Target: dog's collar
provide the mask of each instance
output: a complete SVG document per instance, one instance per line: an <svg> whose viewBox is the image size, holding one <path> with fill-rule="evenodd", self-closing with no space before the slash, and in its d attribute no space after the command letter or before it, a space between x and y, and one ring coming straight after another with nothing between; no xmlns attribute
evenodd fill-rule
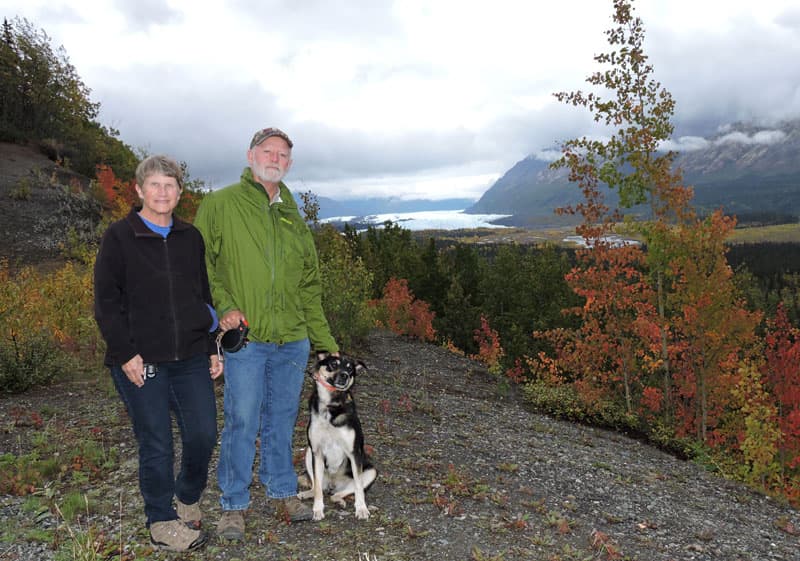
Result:
<svg viewBox="0 0 800 561"><path fill-rule="evenodd" d="M338 391L334 386L325 381L317 372L314 376L315 381L318 383L327 390L332 393Z"/></svg>

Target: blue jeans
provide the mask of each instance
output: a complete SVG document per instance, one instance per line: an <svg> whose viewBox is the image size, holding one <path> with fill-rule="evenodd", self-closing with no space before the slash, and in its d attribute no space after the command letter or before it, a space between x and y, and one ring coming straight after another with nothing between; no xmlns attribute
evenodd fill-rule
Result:
<svg viewBox="0 0 800 561"><path fill-rule="evenodd" d="M222 433L218 471L218 481L222 493L220 501L223 510L242 510L248 508L250 500L250 487L255 456L255 442L260 433L260 455L259 478L269 498L286 498L297 494L297 478L292 461L292 440L310 347L308 339L282 344L250 342L238 352L225 354L224 427Z"/></svg>
<svg viewBox="0 0 800 561"><path fill-rule="evenodd" d="M216 404L207 355L202 354L180 361L159 363L156 377L146 379L144 386L139 388L130 382L120 366L112 366L110 370L117 390L127 409L138 445L139 459L139 483L148 524L178 518L172 504L173 495L186 504L197 503L207 483L209 462L216 442ZM179 475L174 477L174 456L171 412L174 414L181 433L182 453Z"/></svg>

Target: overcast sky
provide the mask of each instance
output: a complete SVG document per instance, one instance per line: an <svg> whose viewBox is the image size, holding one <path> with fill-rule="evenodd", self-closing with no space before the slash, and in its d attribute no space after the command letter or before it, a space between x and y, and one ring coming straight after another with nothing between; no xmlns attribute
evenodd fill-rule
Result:
<svg viewBox="0 0 800 561"><path fill-rule="evenodd" d="M311 190L319 195L340 199L376 196L428 198L478 197L513 164L528 155L556 147L562 140L592 132L592 120L585 110L560 105L551 93L585 87L595 54L607 50L604 31L612 26L613 0L68 0L2 0L4 17L24 17L51 36L54 46L63 45L72 64L101 107L100 121L119 130L123 142L151 153L166 153L188 163L191 174L216 188L239 179L251 135L264 126L279 126L294 140L294 165L286 181L295 192ZM676 142L697 143L697 137L739 120L763 122L766 131L776 120L800 117L800 0L634 0L635 13L645 21L646 45L657 79L676 97Z"/></svg>

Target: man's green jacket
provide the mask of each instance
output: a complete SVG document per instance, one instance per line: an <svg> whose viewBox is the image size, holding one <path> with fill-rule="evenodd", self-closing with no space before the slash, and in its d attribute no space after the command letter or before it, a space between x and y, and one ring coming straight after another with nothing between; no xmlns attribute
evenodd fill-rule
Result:
<svg viewBox="0 0 800 561"><path fill-rule="evenodd" d="M291 193L284 184L280 183L280 200L271 204L264 188L254 180L250 168L245 168L239 182L205 196L198 209L194 224L202 233L206 246L206 263L214 305L220 316L231 310L239 309L248 320L251 340L262 342L283 343L309 338L315 351L338 351L322 308L318 260L312 234L300 214Z"/></svg>

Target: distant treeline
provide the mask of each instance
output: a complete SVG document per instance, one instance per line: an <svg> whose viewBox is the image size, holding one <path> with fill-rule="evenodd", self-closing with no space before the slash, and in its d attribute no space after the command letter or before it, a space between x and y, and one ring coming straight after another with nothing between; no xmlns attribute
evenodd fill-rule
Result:
<svg viewBox="0 0 800 561"><path fill-rule="evenodd" d="M378 298L390 277L404 278L416 297L427 302L436 314L434 325L442 339L449 340L468 353L477 352L473 333L480 327L481 315L489 318L506 346L505 366L509 367L520 355L533 355L541 349L542 342L530 337L534 330L564 326L566 319L561 310L577 304L578 298L569 290L564 277L576 263L575 249L549 245L491 244L463 242L406 230L389 222L382 229L371 225L359 236L355 229L345 228L345 237L349 239L355 255L361 259L373 275L372 298ZM763 310L768 318L773 316L779 302L783 302L793 323L800 326L800 243L755 243L731 245L727 257L749 308Z"/></svg>
<svg viewBox="0 0 800 561"><path fill-rule="evenodd" d="M388 222L382 227L369 226L362 234L348 226L343 232L353 254L371 274L371 298L380 298L390 278L405 279L415 297L429 304L435 314L434 325L441 341L448 341L468 354L478 353L475 333L481 326L481 317L490 318L492 327L500 333L506 353L507 366L512 366L515 359L525 355L534 356L543 349L544 342L532 339L533 331L570 324L571 320L562 314L563 309L577 304L578 300L563 279L574 263L573 251L552 245L542 246L511 244L475 244L424 236Z"/></svg>
<svg viewBox="0 0 800 561"><path fill-rule="evenodd" d="M750 308L763 310L768 318L774 316L778 303L783 303L789 318L795 326L800 326L800 261L800 244L791 242L764 242L758 243L738 244L730 246L727 257L730 265L735 272L737 283L748 302Z"/></svg>
<svg viewBox="0 0 800 561"><path fill-rule="evenodd" d="M798 216L794 214L767 211L761 212L740 212L736 214L737 221L737 225L753 227L786 224L794 224L798 222Z"/></svg>
<svg viewBox="0 0 800 561"><path fill-rule="evenodd" d="M735 271L744 266L756 277L766 279L772 279L787 274L800 273L800 243L788 242L762 242L760 243L752 243L731 245L728 252L728 262Z"/></svg>

